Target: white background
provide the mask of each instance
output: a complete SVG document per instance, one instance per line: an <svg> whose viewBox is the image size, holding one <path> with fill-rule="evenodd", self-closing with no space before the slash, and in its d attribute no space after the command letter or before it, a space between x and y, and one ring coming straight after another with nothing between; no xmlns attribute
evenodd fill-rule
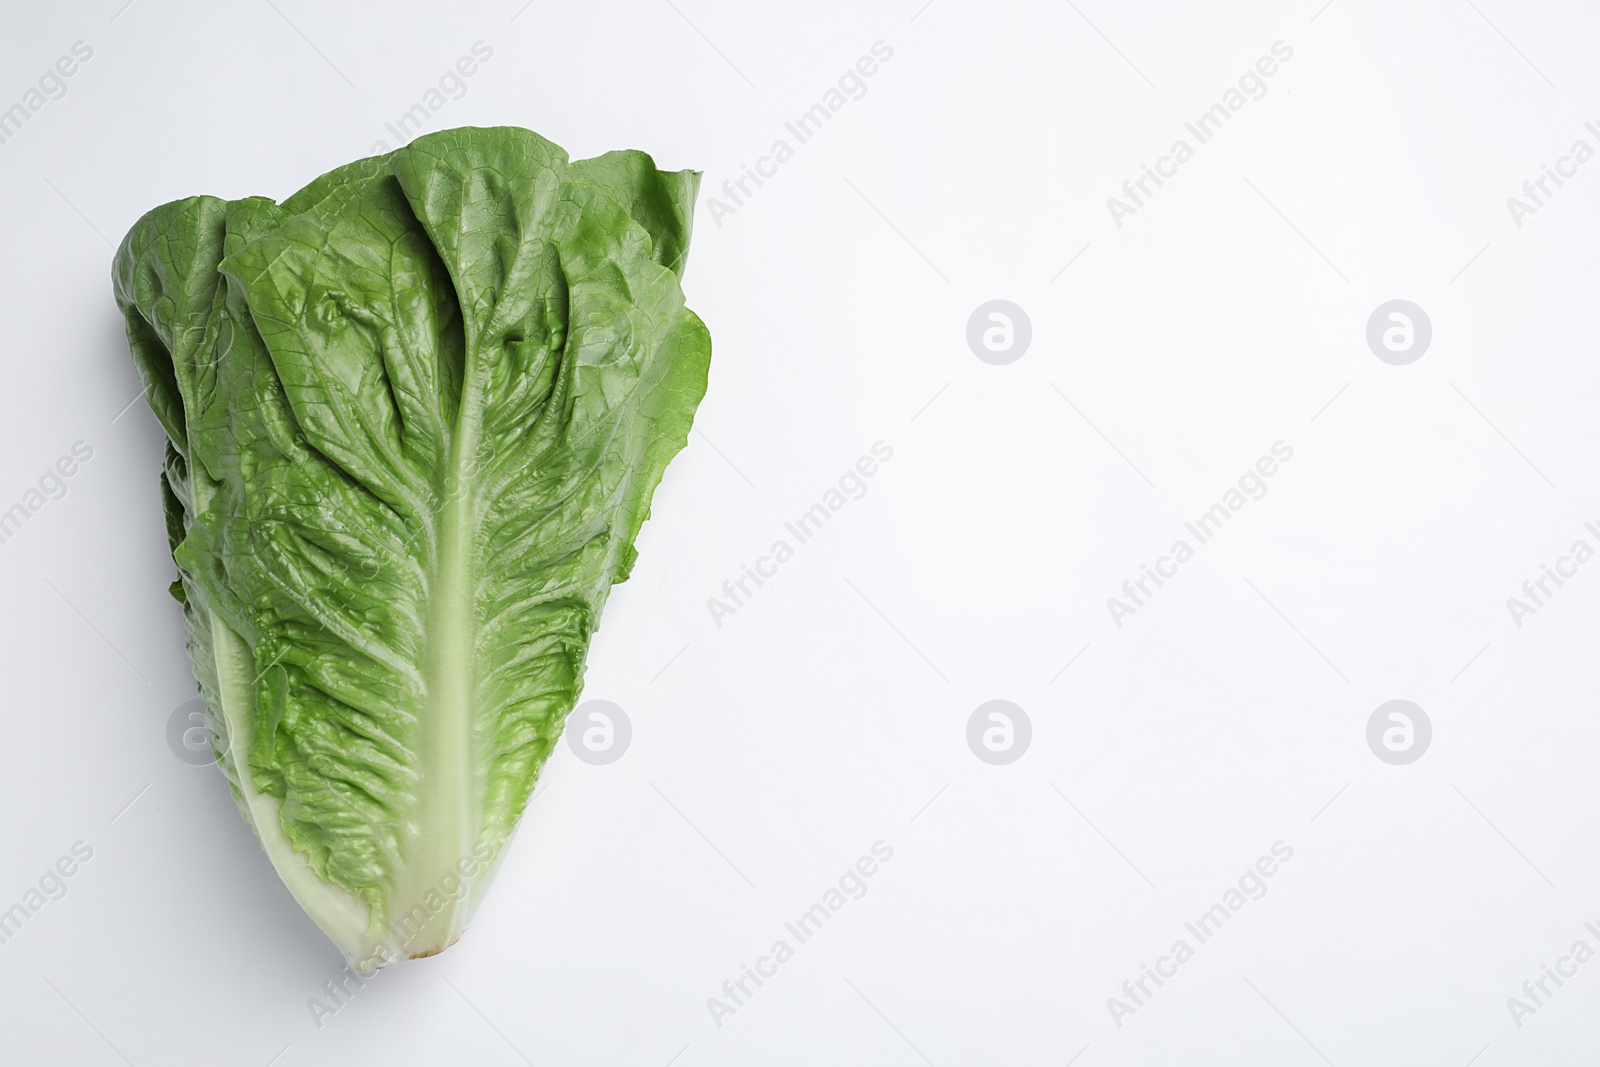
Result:
<svg viewBox="0 0 1600 1067"><path fill-rule="evenodd" d="M1584 568L1519 629L1505 603L1600 518L1600 361L1596 357L1600 162L1590 163L1519 229L1505 203L1600 118L1600 12L1579 3L1445 0L1206 4L949 0L756 6L717 0L436 4L98 2L8 6L0 21L0 109L81 39L94 55L0 152L0 509L18 501L80 439L95 455L0 551L6 695L0 909L81 839L94 856L0 953L0 1059L17 1064L932 1064L1569 1065L1600 1055L1600 961L1588 964L1518 1028L1505 1003L1600 921L1600 562ZM715 338L710 389L595 641L585 693L628 709L634 743L617 763L591 767L560 747L474 927L445 955L387 971L319 1027L307 1005L342 961L277 880L213 768L184 765L165 741L171 712L194 696L159 503L160 430L138 395L108 280L113 244L151 206L189 194L281 196L362 154L479 39L494 55L427 126L523 124L583 156L634 146L721 189L880 39L894 56L752 199L716 224L703 195L685 289ZM1280 439L1295 456L1143 609L1116 627L1105 602ZM868 488L720 628L705 605L879 439L895 450ZM1140 212L1115 226L1105 203L1281 39L1294 57ZM894 859L738 1012L715 1025L706 1004L879 839ZM1280 839L1294 858L1137 1013L1115 1023L1106 1003ZM1011 766L980 763L964 739L972 709L1000 697L1027 710L1034 740ZM1433 345L1408 367L1381 363L1364 340L1368 315L1395 297L1427 310ZM971 311L997 297L1027 310L1034 341L1013 365L981 363L964 340ZM1413 699L1433 721L1432 747L1409 767L1380 762L1364 738L1376 706Z"/></svg>

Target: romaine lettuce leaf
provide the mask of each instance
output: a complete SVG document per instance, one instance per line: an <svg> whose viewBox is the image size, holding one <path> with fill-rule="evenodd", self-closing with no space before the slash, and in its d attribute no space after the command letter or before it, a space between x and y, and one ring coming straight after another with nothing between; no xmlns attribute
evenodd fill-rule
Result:
<svg viewBox="0 0 1600 1067"><path fill-rule="evenodd" d="M529 130L464 128L424 136L401 150L339 167L282 202L194 197L154 209L133 227L115 256L114 283L139 377L169 440L161 483L192 658L216 751L240 809L293 894L358 969L438 952L460 937L482 895L581 687L586 652L611 585L629 576L636 538L666 464L683 447L707 377L711 340L680 291L699 174L660 172L642 152L619 152L580 162Z"/></svg>

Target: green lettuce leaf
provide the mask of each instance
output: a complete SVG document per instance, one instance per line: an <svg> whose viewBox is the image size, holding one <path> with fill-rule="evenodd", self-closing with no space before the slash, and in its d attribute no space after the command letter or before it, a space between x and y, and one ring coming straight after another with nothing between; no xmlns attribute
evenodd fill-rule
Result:
<svg viewBox="0 0 1600 1067"><path fill-rule="evenodd" d="M285 200L192 198L153 209L128 234L115 257L114 282L134 361L152 409L170 439L161 483L189 646L217 756L240 808L293 895L359 969L442 951L465 930L580 690L587 649L611 585L629 576L637 535L666 464L683 447L706 383L711 340L680 291L699 174L659 172L646 154L625 151L573 163L560 148L527 130L462 128L422 137L403 149L338 168Z"/></svg>

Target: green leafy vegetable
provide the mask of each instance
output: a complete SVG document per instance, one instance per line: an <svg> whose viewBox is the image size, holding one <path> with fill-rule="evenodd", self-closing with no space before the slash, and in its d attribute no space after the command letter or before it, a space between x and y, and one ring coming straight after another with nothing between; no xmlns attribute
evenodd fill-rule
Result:
<svg viewBox="0 0 1600 1067"><path fill-rule="evenodd" d="M239 807L294 896L359 969L442 951L466 928L580 689L587 648L611 585L629 576L636 538L666 464L683 446L706 383L711 340L680 291L699 173L658 171L646 154L622 151L579 162L529 130L461 128L423 137L401 150L338 168L285 200L190 198L151 210L129 232L115 257L114 288L149 404L169 436L162 486L189 645L214 745Z"/></svg>

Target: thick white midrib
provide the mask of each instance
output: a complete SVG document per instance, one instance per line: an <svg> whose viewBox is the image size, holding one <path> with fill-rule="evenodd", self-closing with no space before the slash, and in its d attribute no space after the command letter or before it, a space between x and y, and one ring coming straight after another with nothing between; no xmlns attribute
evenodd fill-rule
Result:
<svg viewBox="0 0 1600 1067"><path fill-rule="evenodd" d="M279 875L298 902L351 961L366 971L373 943L369 936L370 910L358 897L318 876L283 831L277 798L259 792L254 785L247 757L253 730L256 685L249 675L254 661L245 641L215 614L209 612L219 697L228 728L229 748L225 757L233 762L237 782L259 839Z"/></svg>
<svg viewBox="0 0 1600 1067"><path fill-rule="evenodd" d="M482 826L481 793L474 780L475 673L473 599L477 576L475 549L475 459L481 438L481 398L469 354L456 431L452 439L439 509L437 549L427 580L428 607L416 745L418 790L406 857L382 916L376 916L361 898L319 876L283 830L278 800L255 789L247 758L255 717L254 658L245 640L208 609L221 705L229 734L228 754L258 838L293 897L360 971L380 962L377 949L397 948L401 958L430 955L445 949L461 935L500 856L485 865L475 853L477 829ZM197 470L190 478L196 514L203 513L212 493ZM462 877L461 862L471 857L479 872L473 880ZM407 916L420 906L426 920L406 923ZM451 875L469 884L453 893Z"/></svg>
<svg viewBox="0 0 1600 1067"><path fill-rule="evenodd" d="M475 410L455 442L439 516L438 552L430 574L422 705L418 707L416 829L379 930L373 928L371 909L355 895L319 876L283 830L277 799L256 789L247 759L254 723L256 680L252 675L254 660L246 642L215 613L208 610L220 700L229 735L228 758L264 850L295 899L359 970L368 970L379 961L376 950L386 944L399 950L401 958L437 953L455 941L467 925L478 886L451 894L447 875L461 876L460 864L475 846L473 830L482 823L472 777L474 700L472 600L474 497L464 457L475 454L479 436ZM419 906L428 917L421 924L407 921L407 914ZM212 494L192 483L197 509ZM479 863L480 872L474 881L482 882L491 872Z"/></svg>
<svg viewBox="0 0 1600 1067"><path fill-rule="evenodd" d="M244 639L207 606L218 698L227 728L229 746L223 758L232 762L239 791L248 809L250 821L266 854L295 899L351 961L365 970L371 950L369 908L353 894L320 878L283 830L277 799L256 789L247 757L254 730L256 680L253 655ZM191 464L190 491L196 514L201 514L213 494L198 464Z"/></svg>
<svg viewBox="0 0 1600 1067"><path fill-rule="evenodd" d="M461 864L474 850L476 830L481 826L481 792L474 781L476 716L474 594L477 579L475 459L481 437L481 406L470 354L467 358L457 426L452 437L437 518L438 535L427 586L428 605L423 668L423 702L418 710L416 835L411 839L405 870L390 901L390 931L419 905L428 916L423 929L404 942L404 956L430 955L451 945L466 927L476 894L469 889L450 890L462 876Z"/></svg>

